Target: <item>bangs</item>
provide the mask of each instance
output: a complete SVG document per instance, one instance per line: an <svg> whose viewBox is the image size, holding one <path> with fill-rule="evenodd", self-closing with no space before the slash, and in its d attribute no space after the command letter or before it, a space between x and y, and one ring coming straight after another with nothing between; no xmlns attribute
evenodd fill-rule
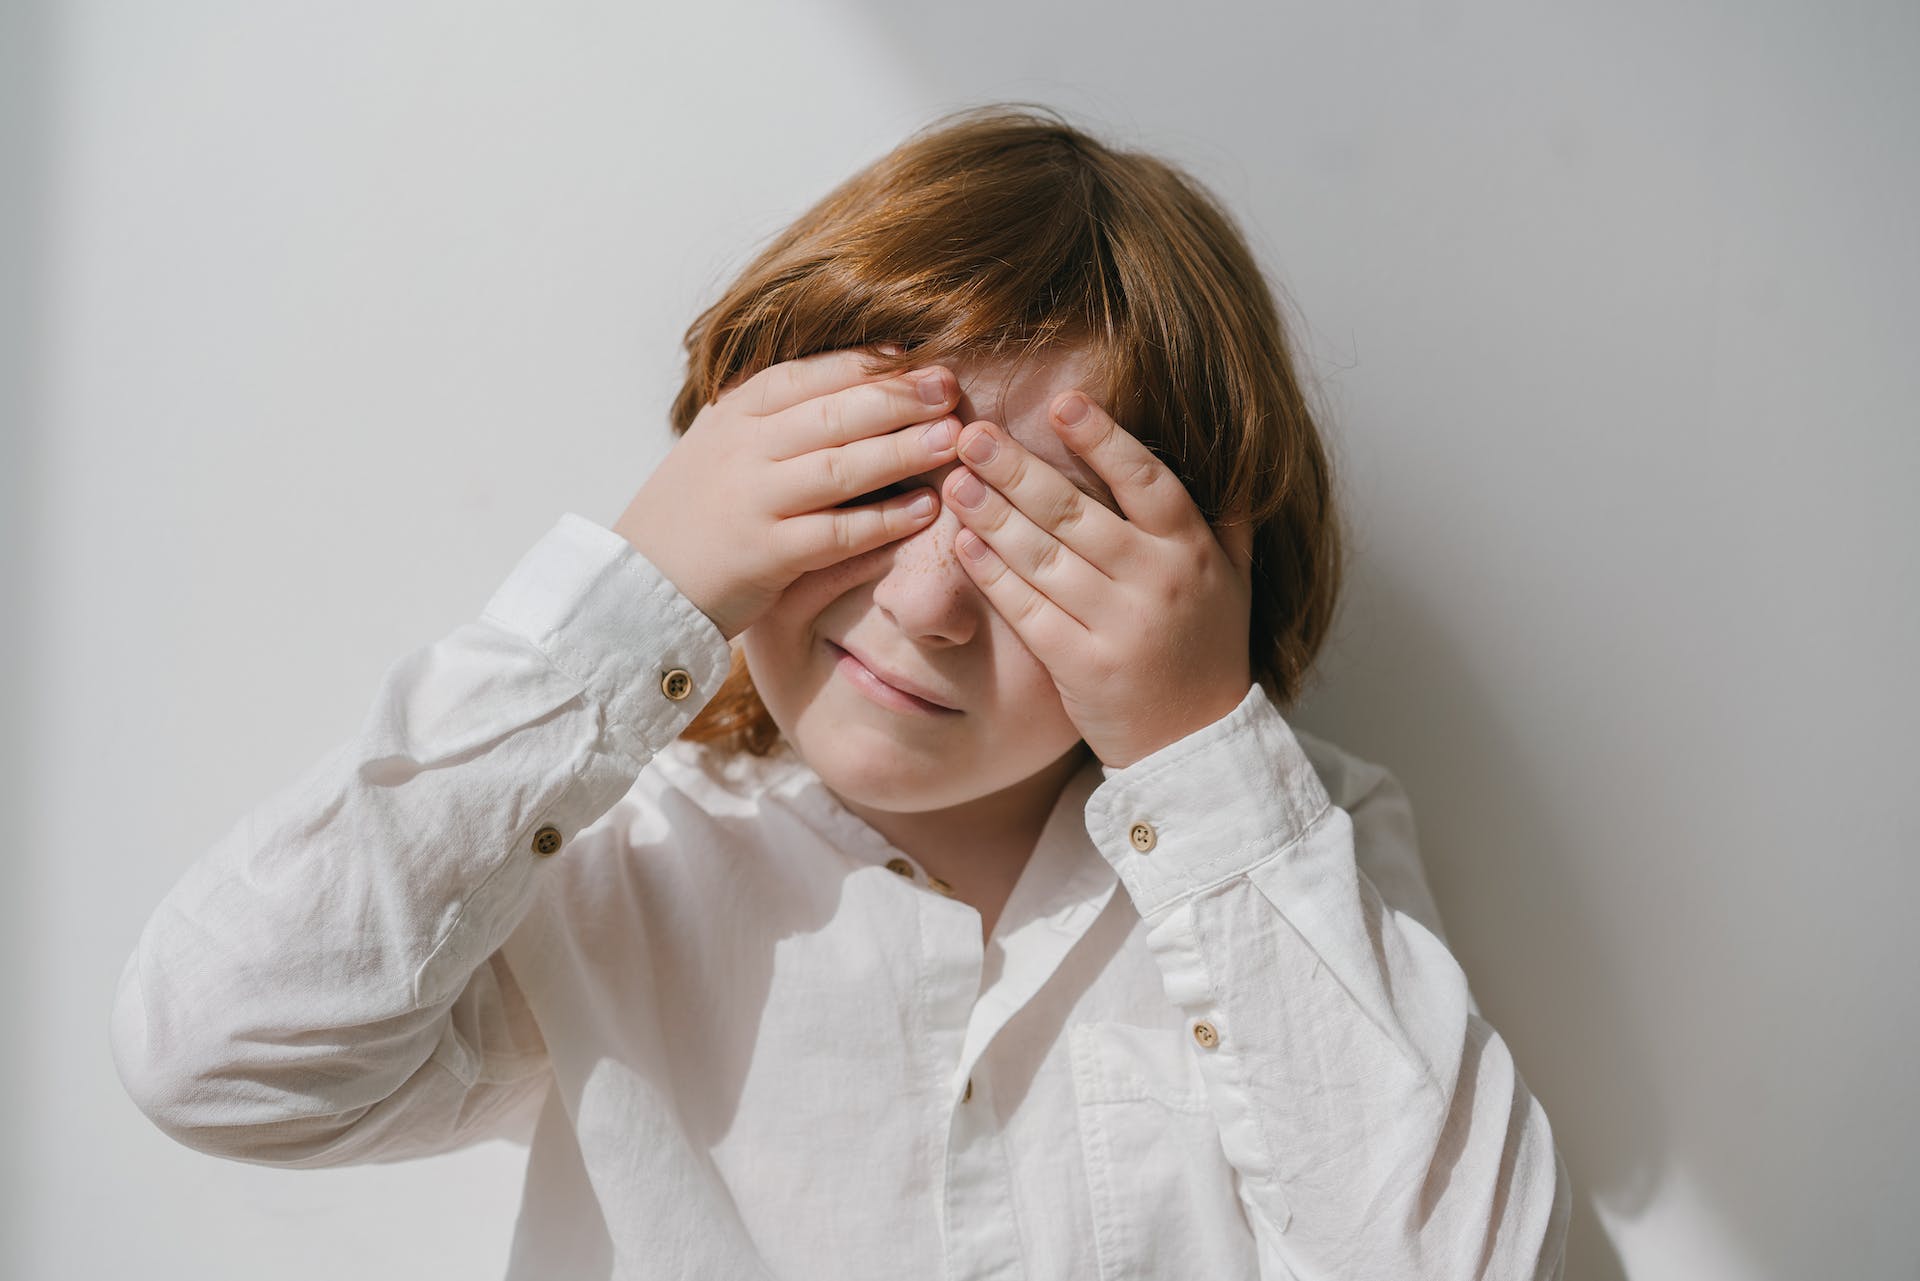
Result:
<svg viewBox="0 0 1920 1281"><path fill-rule="evenodd" d="M873 378L931 364L984 363L1010 370L1072 350L1084 352L1088 395L1172 470L1208 522L1246 522L1253 530L1253 598L1249 642L1254 665L1284 711L1295 701L1332 624L1341 579L1343 543L1331 456L1319 432L1274 295L1231 214L1205 186L1174 164L1145 152L1111 148L1044 106L1014 103L973 107L939 117L833 189L766 243L685 331L686 377L668 415L677 435L729 386L777 364L831 350L864 349ZM758 751L771 741L767 717L742 667L684 734ZM873 350L882 341L902 344L898 355Z"/></svg>
<svg viewBox="0 0 1920 1281"><path fill-rule="evenodd" d="M1036 129L1032 120L986 115L976 127L909 143L833 190L773 241L740 276L752 286L718 302L689 332L690 380L711 400L730 382L771 365L823 351L899 342L907 349L898 356L873 355L869 368L875 375L964 358L1021 363L1071 347L1085 347L1103 402L1130 431L1147 340L1132 325L1112 235L1115 199L1089 155L1068 128Z"/></svg>

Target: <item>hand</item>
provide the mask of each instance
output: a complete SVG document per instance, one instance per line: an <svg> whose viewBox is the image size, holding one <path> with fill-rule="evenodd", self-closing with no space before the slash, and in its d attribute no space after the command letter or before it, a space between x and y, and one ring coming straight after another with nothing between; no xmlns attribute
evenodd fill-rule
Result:
<svg viewBox="0 0 1920 1281"><path fill-rule="evenodd" d="M944 464L953 457L958 383L952 371L937 365L875 380L858 350L841 350L781 362L726 390L705 405L613 525L731 640L759 617L799 575L868 551L923 528L939 509L933 491L925 485L863 505L841 505ZM922 379L936 379L931 395L922 396ZM945 439L928 431L945 425Z"/></svg>
<svg viewBox="0 0 1920 1281"><path fill-rule="evenodd" d="M1176 475L1141 443L1078 391L1055 398L1049 422L1064 443L1110 486L1122 514L1100 505L990 422L973 422L962 435L960 462L943 486L943 499L966 527L955 538L959 558L991 603L1047 668L1072 722L1104 765L1122 768L1225 716L1247 695L1250 685L1251 531L1243 522L1211 528ZM998 447L990 462L974 463L964 452L974 439L990 439ZM986 482L972 507L963 500L969 475ZM1076 406L1084 411L1075 423L1060 420Z"/></svg>

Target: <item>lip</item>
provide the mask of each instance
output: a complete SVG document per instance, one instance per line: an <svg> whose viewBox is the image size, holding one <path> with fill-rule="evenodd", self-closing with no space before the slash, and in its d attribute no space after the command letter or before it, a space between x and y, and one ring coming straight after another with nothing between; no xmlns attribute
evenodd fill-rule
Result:
<svg viewBox="0 0 1920 1281"><path fill-rule="evenodd" d="M825 640L826 647L836 661L836 670L857 689L877 703L897 710L943 715L958 715L960 710L932 700L920 686L877 670L854 652L831 640Z"/></svg>

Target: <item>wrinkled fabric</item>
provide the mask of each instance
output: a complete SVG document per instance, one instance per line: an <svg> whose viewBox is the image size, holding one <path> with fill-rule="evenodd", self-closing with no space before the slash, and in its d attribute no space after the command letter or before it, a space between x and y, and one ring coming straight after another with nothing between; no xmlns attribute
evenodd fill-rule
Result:
<svg viewBox="0 0 1920 1281"><path fill-rule="evenodd" d="M141 1112L174 1140L221 1158L296 1169L416 1159L496 1138L528 1146L527 1182L505 1275L513 1281L577 1278L1545 1278L1561 1276L1570 1184L1547 1121L1449 951L1422 871L1408 796L1389 772L1289 726L1257 683L1224 718L1121 770L1090 761L1066 787L985 945L979 915L839 802L790 748L734 758L677 737L726 676L731 651L717 628L642 555L612 531L568 512L524 556L474 620L391 665L357 734L248 813L183 873L149 919L121 975L110 1025L116 1069ZM663 674L688 672L693 693L669 699Z"/></svg>

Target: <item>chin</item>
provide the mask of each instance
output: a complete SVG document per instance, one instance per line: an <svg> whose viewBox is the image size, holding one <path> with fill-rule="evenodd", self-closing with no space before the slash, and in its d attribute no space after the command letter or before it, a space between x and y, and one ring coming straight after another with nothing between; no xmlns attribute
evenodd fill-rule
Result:
<svg viewBox="0 0 1920 1281"><path fill-rule="evenodd" d="M844 798L878 810L905 813L945 808L974 797L956 782L974 773L962 761L948 757L929 758L904 746L899 740L880 733L849 732L849 728L841 725L828 737L831 746L821 747L805 735L796 745L801 756L831 790Z"/></svg>

